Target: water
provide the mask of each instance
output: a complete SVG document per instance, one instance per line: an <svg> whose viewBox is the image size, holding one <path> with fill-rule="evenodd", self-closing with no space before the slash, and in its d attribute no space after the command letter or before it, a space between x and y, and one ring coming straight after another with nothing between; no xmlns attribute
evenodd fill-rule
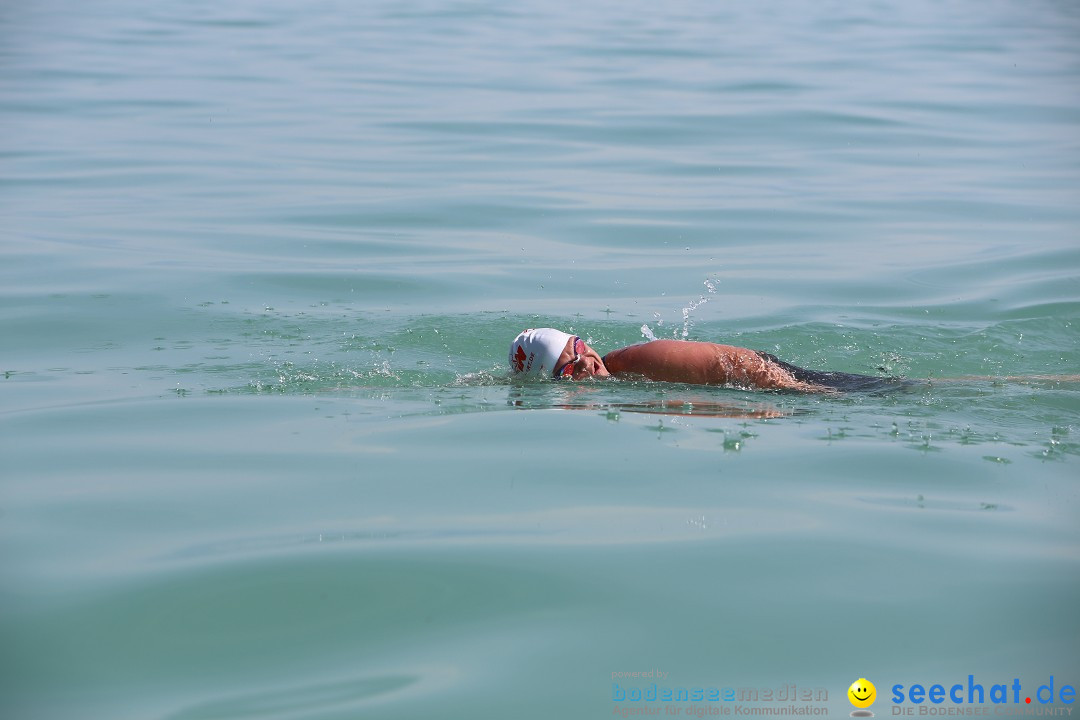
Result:
<svg viewBox="0 0 1080 720"><path fill-rule="evenodd" d="M0 8L0 710L11 718L591 718L638 706L693 715L692 702L614 702L615 687L825 688L830 716L848 715L847 686L862 676L878 685L877 716L892 714L892 685L967 683L1080 683L1078 484L1080 385L1051 377L1077 374L1080 303L1080 12L1066 2L809 4L445 3L79 3L49 0ZM760 349L804 367L921 379L905 392L824 397L626 382L520 385L506 378L506 346L519 329L547 324L573 331L603 352L651 336L712 340ZM1022 716L1015 704L991 707L998 717ZM665 679L617 676L660 669Z"/></svg>

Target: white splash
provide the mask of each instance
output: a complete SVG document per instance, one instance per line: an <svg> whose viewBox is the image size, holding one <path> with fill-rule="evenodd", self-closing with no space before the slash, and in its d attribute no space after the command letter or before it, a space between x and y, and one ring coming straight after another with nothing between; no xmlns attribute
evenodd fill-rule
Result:
<svg viewBox="0 0 1080 720"><path fill-rule="evenodd" d="M700 295L696 300L691 300L687 306L682 308L682 312L683 324L681 334L682 339L687 339L689 335L689 330L691 325L690 316L692 312L709 301L709 298L704 295ZM709 294L716 294L716 287L720 281L706 278L703 283ZM677 330L672 335L676 336Z"/></svg>

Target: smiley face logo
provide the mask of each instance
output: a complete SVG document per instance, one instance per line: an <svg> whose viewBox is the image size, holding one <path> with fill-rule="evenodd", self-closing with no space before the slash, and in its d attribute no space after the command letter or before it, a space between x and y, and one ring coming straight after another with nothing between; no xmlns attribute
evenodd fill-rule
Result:
<svg viewBox="0 0 1080 720"><path fill-rule="evenodd" d="M853 706L857 708L866 708L873 704L876 697L876 688L872 683L864 678L860 678L851 685L848 690L848 697Z"/></svg>

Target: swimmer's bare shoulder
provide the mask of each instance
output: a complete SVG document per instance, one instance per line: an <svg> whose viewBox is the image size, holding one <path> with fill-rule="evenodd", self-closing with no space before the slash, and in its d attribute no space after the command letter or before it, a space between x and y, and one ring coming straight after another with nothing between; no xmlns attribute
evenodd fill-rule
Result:
<svg viewBox="0 0 1080 720"><path fill-rule="evenodd" d="M804 391L823 391L821 387L798 381L789 373L754 351L743 348L706 342L675 340L656 340L613 351L604 356L604 364L612 375L626 377L642 377L655 381L710 385L732 385L770 389L794 389Z"/></svg>
<svg viewBox="0 0 1080 720"><path fill-rule="evenodd" d="M656 381L707 384L715 380L716 353L714 344L662 339L626 347L607 354L604 358L605 367L615 376L637 376Z"/></svg>

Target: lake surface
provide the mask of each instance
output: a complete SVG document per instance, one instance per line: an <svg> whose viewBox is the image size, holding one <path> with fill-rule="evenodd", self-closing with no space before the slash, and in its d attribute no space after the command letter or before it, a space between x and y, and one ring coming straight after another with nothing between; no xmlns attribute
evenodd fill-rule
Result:
<svg viewBox="0 0 1080 720"><path fill-rule="evenodd" d="M1052 682L1055 701L984 705L996 718L1073 709L1060 690L1080 685L1080 241L1080 9L1070 2L677 3L311 2L147 3L49 0L0 8L0 715L11 718L599 718L652 710L663 716L796 706L846 718L850 683L864 677L877 684L876 716L932 706L890 701L893 685L1022 682L1024 695ZM629 382L519 383L507 377L507 344L523 328L552 325L580 335L602 352L653 336L715 341L761 349L802 367L911 378L904 391L821 396ZM645 701L650 687L774 689L746 701Z"/></svg>

